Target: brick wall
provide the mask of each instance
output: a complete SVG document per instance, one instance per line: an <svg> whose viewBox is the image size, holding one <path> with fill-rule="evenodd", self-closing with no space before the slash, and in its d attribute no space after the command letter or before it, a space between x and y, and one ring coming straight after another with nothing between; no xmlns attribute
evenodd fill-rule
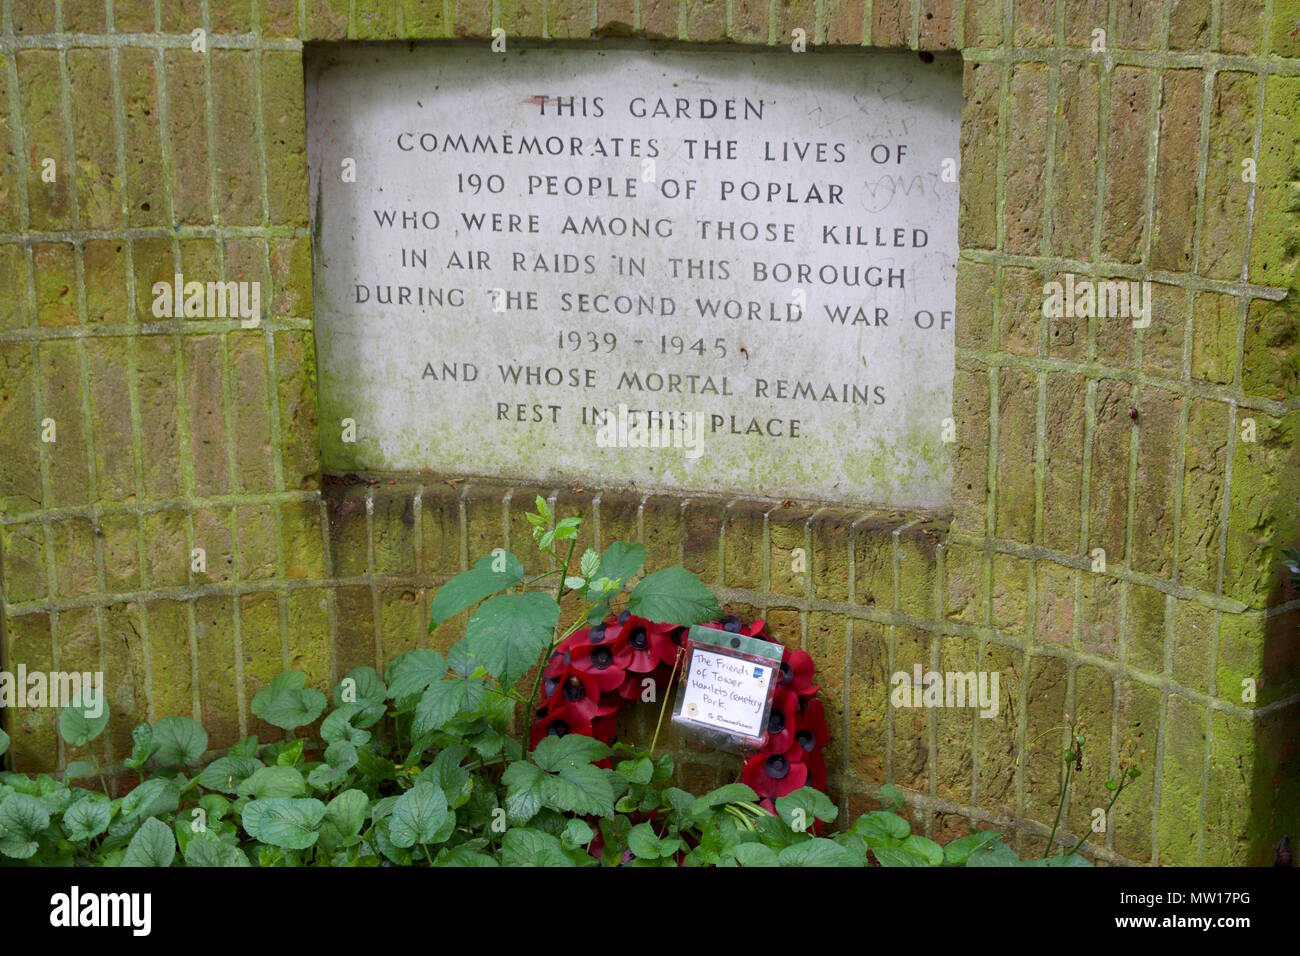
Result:
<svg viewBox="0 0 1300 956"><path fill-rule="evenodd" d="M863 809L886 780L907 788L923 831L947 839L977 820L1005 827L1023 852L1042 847L1054 808L1065 714L1087 719L1089 750L1066 823L1081 833L1128 736L1145 749L1145 773L1118 807L1099 859L1172 863L1267 863L1282 832L1300 832L1300 599L1289 589L1278 549L1300 543L1300 360L1295 289L1300 235L1300 2L1289 0L1114 0L1013 2L652 0L492 3L345 0L4 0L0 47L0 642L5 668L104 670L114 715L101 757L120 761L136 722L179 712L204 720L217 747L245 733L271 734L247 710L252 695L286 665L304 670L318 686L420 644L432 589L497 544L529 554L522 513L537 492L588 515L588 540L641 539L655 566L685 562L740 614L765 616L782 637L813 652L833 725L832 789L846 810ZM800 26L814 43L959 51L965 62L952 515L923 515L424 480L405 485L322 478L318 458L301 54L309 40L481 38L497 25L513 39L635 36L781 45ZM154 319L150 287L180 272L262 281L265 321L255 330L222 320ZM918 662L941 669L1000 671L1005 706L990 720L959 710L891 710L888 674ZM1042 283L1067 273L1155 282L1153 323L1042 318ZM58 741L50 712L6 713L17 769L50 768L76 756ZM684 782L706 786L735 765L681 743ZM789 573L797 547L809 554L808 575ZM191 51L193 29L207 30L207 54ZM1242 679L1257 681L1257 699L1243 702Z"/></svg>

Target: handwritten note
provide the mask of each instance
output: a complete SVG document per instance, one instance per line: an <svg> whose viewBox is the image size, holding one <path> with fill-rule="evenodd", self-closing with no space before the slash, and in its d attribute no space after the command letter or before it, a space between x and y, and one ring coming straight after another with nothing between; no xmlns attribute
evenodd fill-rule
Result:
<svg viewBox="0 0 1300 956"><path fill-rule="evenodd" d="M692 722L753 738L761 737L764 729L763 719L773 667L696 647L691 657L680 717Z"/></svg>

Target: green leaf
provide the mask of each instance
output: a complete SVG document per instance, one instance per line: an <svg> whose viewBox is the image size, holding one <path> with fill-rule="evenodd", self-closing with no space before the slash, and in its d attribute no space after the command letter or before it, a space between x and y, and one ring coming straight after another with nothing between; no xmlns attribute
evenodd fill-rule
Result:
<svg viewBox="0 0 1300 956"><path fill-rule="evenodd" d="M326 807L321 801L314 799L273 798L254 800L245 805L242 816L243 828L255 839L270 845L293 850L302 850L313 846L319 837L318 828L325 817Z"/></svg>
<svg viewBox="0 0 1300 956"><path fill-rule="evenodd" d="M928 866L940 866L943 861L943 849L939 844L921 835L911 834L900 844L902 849L922 857Z"/></svg>
<svg viewBox="0 0 1300 956"><path fill-rule="evenodd" d="M222 756L211 763L198 775L199 785L205 789L232 795L238 794L239 786L263 766L262 762L253 757Z"/></svg>
<svg viewBox="0 0 1300 956"><path fill-rule="evenodd" d="M349 771L358 763L358 752L356 747L348 741L335 741L327 747L324 755L326 763L312 769L308 776L308 781L311 786L321 789L329 789L344 779Z"/></svg>
<svg viewBox="0 0 1300 956"><path fill-rule="evenodd" d="M779 816L794 830L796 822L803 824L800 830L811 830L814 818L830 823L837 817L838 809L824 793L811 787L804 787L786 796L777 798L775 804ZM795 821L796 811L801 811L802 820Z"/></svg>
<svg viewBox="0 0 1300 956"><path fill-rule="evenodd" d="M910 834L910 824L896 813L879 810L863 815L854 824L851 831L866 839L874 847L875 843L890 844L902 841Z"/></svg>
<svg viewBox="0 0 1300 956"><path fill-rule="evenodd" d="M600 556L593 548L587 548L581 557L580 562L580 572L585 579L590 579L595 573L600 565Z"/></svg>
<svg viewBox="0 0 1300 956"><path fill-rule="evenodd" d="M150 817L170 814L178 809L181 795L179 786L172 780L161 778L153 778L140 784L124 797L120 806L119 820L132 822Z"/></svg>
<svg viewBox="0 0 1300 956"><path fill-rule="evenodd" d="M964 866L972 854L990 845L1000 837L999 831L993 830L983 830L955 840L946 845L943 850L943 861L945 865L956 866Z"/></svg>
<svg viewBox="0 0 1300 956"><path fill-rule="evenodd" d="M650 784L656 768L649 758L642 757L637 759L620 761L617 767L617 772L626 779L633 783L644 785Z"/></svg>
<svg viewBox="0 0 1300 956"><path fill-rule="evenodd" d="M141 723L135 727L132 733L133 743L132 755L123 762L130 769L140 770L153 754L154 749L153 738L153 728L147 723Z"/></svg>
<svg viewBox="0 0 1300 956"><path fill-rule="evenodd" d="M561 609L551 595L539 592L496 596L481 605L468 623L464 640L467 652L506 687L510 687L536 663L551 642Z"/></svg>
<svg viewBox="0 0 1300 956"><path fill-rule="evenodd" d="M91 775L97 772L98 767L94 761L81 760L77 760L69 763L65 769L63 776L64 782L80 779Z"/></svg>
<svg viewBox="0 0 1300 956"><path fill-rule="evenodd" d="M293 767L278 766L260 767L239 785L236 792L239 796L250 797L259 800L295 797L304 793L307 788L302 772Z"/></svg>
<svg viewBox="0 0 1300 956"><path fill-rule="evenodd" d="M607 817L613 814L615 795L611 780L612 772L588 764L562 768L557 775L550 776L545 793L545 804L553 809L585 815Z"/></svg>
<svg viewBox="0 0 1300 956"><path fill-rule="evenodd" d="M476 679L455 677L439 679L426 689L417 705L412 730L413 735L419 736L440 729L460 712L473 712L481 705L487 693L485 682Z"/></svg>
<svg viewBox="0 0 1300 956"><path fill-rule="evenodd" d="M45 804L35 796L23 793L13 793L0 800L0 854L17 859L27 859L34 855L39 847L35 837L50 825L50 813Z"/></svg>
<svg viewBox="0 0 1300 956"><path fill-rule="evenodd" d="M607 614L611 600L622 588L626 587L645 563L647 552L643 546L622 541L614 541L605 549L594 575L588 575L591 582L586 598L597 603L588 614L588 620L595 621L604 618ZM603 582L616 580L618 585L605 592Z"/></svg>
<svg viewBox="0 0 1300 956"><path fill-rule="evenodd" d="M84 746L96 739L105 729L109 720L109 710L102 691L82 687L77 695L78 699L71 705L62 709L59 719L59 732L64 741L74 747Z"/></svg>
<svg viewBox="0 0 1300 956"><path fill-rule="evenodd" d="M215 867L226 868L251 866L247 857L238 848L211 836L198 836L188 842L183 855L185 864L190 867Z"/></svg>
<svg viewBox="0 0 1300 956"><path fill-rule="evenodd" d="M561 835L561 841L566 849L573 849L586 848L594 838L595 832L584 820L573 818L568 821Z"/></svg>
<svg viewBox="0 0 1300 956"><path fill-rule="evenodd" d="M353 724L360 728L367 728L378 722L387 711L388 690L384 682L373 668L365 665L355 668L343 677L333 691L333 701L336 707L351 705L358 707L360 716L353 720Z"/></svg>
<svg viewBox="0 0 1300 956"><path fill-rule="evenodd" d="M591 763L609 756L610 748L599 740L579 734L569 734L562 737L554 736L546 736L539 742L532 755L534 762L546 771L557 771L564 767L571 767Z"/></svg>
<svg viewBox="0 0 1300 956"><path fill-rule="evenodd" d="M388 683L388 697L401 704L421 694L429 686L447 674L447 663L441 654L426 648L421 648L401 654L387 668L385 676Z"/></svg>
<svg viewBox="0 0 1300 956"><path fill-rule="evenodd" d="M328 850L338 846L359 835L364 825L370 804L369 799L363 791L356 789L348 789L339 794L328 804L320 829L320 840L322 847Z"/></svg>
<svg viewBox="0 0 1300 956"><path fill-rule="evenodd" d="M3 756L8 750L10 743L10 739L6 732L0 726L0 756Z"/></svg>
<svg viewBox="0 0 1300 956"><path fill-rule="evenodd" d="M718 618L722 612L715 596L696 576L684 568L679 566L664 569L653 573L641 580L629 595L628 608L632 614L666 624L687 626Z"/></svg>
<svg viewBox="0 0 1300 956"><path fill-rule="evenodd" d="M131 839L121 864L124 867L169 867L176 856L176 841L170 827L157 818L148 818Z"/></svg>
<svg viewBox="0 0 1300 956"><path fill-rule="evenodd" d="M389 836L395 846L404 848L435 842L450 817L446 799L441 789L428 782L417 784L400 797L393 806L389 828Z"/></svg>
<svg viewBox="0 0 1300 956"><path fill-rule="evenodd" d="M503 838L501 862L505 866L525 866L529 867L548 866L564 866L571 867L575 864L564 852L560 840L552 835L538 830L519 827L508 829Z"/></svg>
<svg viewBox="0 0 1300 956"><path fill-rule="evenodd" d="M915 867L932 865L926 857L918 853L900 846L881 845L871 844L870 849L872 854L882 867Z"/></svg>
<svg viewBox="0 0 1300 956"><path fill-rule="evenodd" d="M646 822L633 826L628 835L628 845L634 856L640 859L656 860L662 857L670 857L678 845L678 841L674 838L663 843L655 833L650 823Z"/></svg>
<svg viewBox="0 0 1300 956"><path fill-rule="evenodd" d="M831 840L823 838L814 838L785 847L778 853L778 863L784 867L812 867L855 866L856 861L851 853L843 847Z"/></svg>
<svg viewBox="0 0 1300 956"><path fill-rule="evenodd" d="M85 842L105 832L112 817L112 803L106 799L93 797L73 803L64 813L62 819L62 828L68 840L75 843Z"/></svg>
<svg viewBox="0 0 1300 956"><path fill-rule="evenodd" d="M526 761L515 761L508 766L502 776L502 782L507 788L505 806L508 821L513 825L527 824L543 807L547 791L549 777L545 772L533 764Z"/></svg>
<svg viewBox="0 0 1300 956"><path fill-rule="evenodd" d="M744 867L774 867L781 866L777 852L762 843L754 842L736 844L730 851L738 863Z"/></svg>
<svg viewBox="0 0 1300 956"><path fill-rule="evenodd" d="M510 552L502 552L495 555L489 554L479 559L472 569L460 573L445 583L436 593L430 607L430 633L444 622L467 608L500 591L518 584L523 579L524 573L522 562Z"/></svg>
<svg viewBox="0 0 1300 956"><path fill-rule="evenodd" d="M167 716L158 721L152 732L152 743L155 758L159 764L166 766L196 765L207 749L209 737L202 726L190 718L175 716Z"/></svg>
<svg viewBox="0 0 1300 956"><path fill-rule="evenodd" d="M327 743L333 743L337 741L346 741L357 747L364 746L371 738L371 733L353 723L354 719L364 722L366 705L356 702L342 704L326 716L321 725L320 738Z"/></svg>
<svg viewBox="0 0 1300 956"><path fill-rule="evenodd" d="M319 717L326 704L326 696L318 690L305 688L306 678L304 674L294 671L285 671L275 678L272 683L254 696L250 707L254 715L279 728L289 730L312 723Z"/></svg>
<svg viewBox="0 0 1300 956"><path fill-rule="evenodd" d="M1019 858L1014 851L999 840L995 840L991 845L970 854L966 863L966 867L980 867L989 866L993 867L1010 866L1017 866L1020 862Z"/></svg>

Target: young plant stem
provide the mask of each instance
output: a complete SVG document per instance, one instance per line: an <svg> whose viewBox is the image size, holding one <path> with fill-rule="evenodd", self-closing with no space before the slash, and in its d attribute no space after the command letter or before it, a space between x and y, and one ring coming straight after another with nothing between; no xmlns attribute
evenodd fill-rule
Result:
<svg viewBox="0 0 1300 956"><path fill-rule="evenodd" d="M1060 821L1073 766L1072 762L1066 761L1066 771L1056 814L1046 849L1043 855L1043 859L1047 859L1054 844L1054 838Z"/></svg>
<svg viewBox="0 0 1300 956"><path fill-rule="evenodd" d="M1110 812L1127 782L1127 776L1121 776L1120 782L1116 788L1105 812L1105 818L1109 819ZM1075 854L1087 839L1087 834L1083 835L1070 851L1064 855L1069 856Z"/></svg>
<svg viewBox="0 0 1300 956"><path fill-rule="evenodd" d="M667 704L670 698L679 664L684 650L679 647L665 692L649 753L653 757Z"/></svg>
<svg viewBox="0 0 1300 956"><path fill-rule="evenodd" d="M553 637L540 662L528 700L524 726L521 737L521 743L524 754L528 752L528 744L534 719L535 702L544 671L556 646L577 630L585 615L585 608L571 627L560 637ZM560 582L557 589L556 602L558 607L565 593L569 566L577 542L575 537L571 542L563 565L560 569Z"/></svg>
<svg viewBox="0 0 1300 956"><path fill-rule="evenodd" d="M105 795L111 799L112 795L109 790L108 785L98 761L93 752L90 756L95 768L97 774L100 780Z"/></svg>

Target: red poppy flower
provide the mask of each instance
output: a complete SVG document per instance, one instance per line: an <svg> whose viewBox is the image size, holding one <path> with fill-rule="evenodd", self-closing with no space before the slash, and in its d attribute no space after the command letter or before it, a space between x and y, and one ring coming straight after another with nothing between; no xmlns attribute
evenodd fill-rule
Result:
<svg viewBox="0 0 1300 956"><path fill-rule="evenodd" d="M626 666L631 654L625 652L620 658L610 643L588 644L574 646L570 651L571 668L581 674L591 676L602 691L613 691L622 684L626 675Z"/></svg>
<svg viewBox="0 0 1300 956"><path fill-rule="evenodd" d="M824 706L820 700L811 700L796 717L794 739L805 753L826 747L829 737L828 729L825 718Z"/></svg>
<svg viewBox="0 0 1300 956"><path fill-rule="evenodd" d="M763 753L784 753L789 750L794 742L797 728L797 710L798 696L787 689L778 687L774 696L768 722L768 740L763 749Z"/></svg>
<svg viewBox="0 0 1300 956"><path fill-rule="evenodd" d="M563 706L555 709L545 708L540 709L530 735L530 749L535 747L546 735L562 737L570 733L577 733L591 737L593 729L592 721Z"/></svg>
<svg viewBox="0 0 1300 956"><path fill-rule="evenodd" d="M808 767L801 762L792 762L785 754L767 754L761 753L748 760L742 772L742 781L752 789L760 797L769 797L773 799L787 795L805 785L809 775Z"/></svg>
<svg viewBox="0 0 1300 956"><path fill-rule="evenodd" d="M787 649L780 665L779 685L793 691L801 696L812 696L820 687L812 682L815 669L813 659L806 651L798 650L792 652Z"/></svg>
<svg viewBox="0 0 1300 956"><path fill-rule="evenodd" d="M587 720L614 713L618 710L618 704L601 704L601 691L595 679L571 668L555 682L555 686L548 694L547 705L553 709L563 707ZM552 683L548 677L547 684Z"/></svg>
<svg viewBox="0 0 1300 956"><path fill-rule="evenodd" d="M629 655L628 669L634 673L645 674L654 670L661 662L672 663L676 656L678 646L672 639L673 626L653 623L645 619L633 616L620 625L614 640L615 653Z"/></svg>
<svg viewBox="0 0 1300 956"><path fill-rule="evenodd" d="M608 745L612 745L617 733L617 712L602 716L592 719L592 736ZM604 765L612 768L612 763L608 763Z"/></svg>

